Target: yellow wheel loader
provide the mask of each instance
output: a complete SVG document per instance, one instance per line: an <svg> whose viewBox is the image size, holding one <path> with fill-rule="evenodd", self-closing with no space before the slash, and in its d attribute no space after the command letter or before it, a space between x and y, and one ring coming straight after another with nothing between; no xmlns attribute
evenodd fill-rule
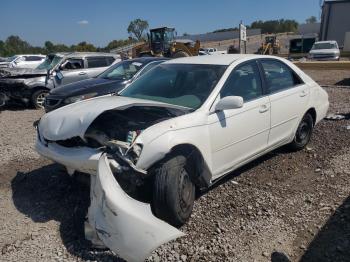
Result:
<svg viewBox="0 0 350 262"><path fill-rule="evenodd" d="M160 28L151 29L148 35L148 42L141 43L133 47L132 52L132 57L153 56L160 56L173 58L193 56L197 56L199 51L200 46L200 42L198 41L195 42L191 40L175 39L175 28L162 27Z"/></svg>
<svg viewBox="0 0 350 262"><path fill-rule="evenodd" d="M261 44L261 46L258 51L259 54L268 55L279 54L280 52L281 47L279 41L275 35L270 35L265 37L265 41Z"/></svg>

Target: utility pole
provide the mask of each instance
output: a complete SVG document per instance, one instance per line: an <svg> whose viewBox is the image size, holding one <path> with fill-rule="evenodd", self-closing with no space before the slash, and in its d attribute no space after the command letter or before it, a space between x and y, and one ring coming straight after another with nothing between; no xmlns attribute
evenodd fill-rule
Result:
<svg viewBox="0 0 350 262"><path fill-rule="evenodd" d="M246 46L247 37L246 32L246 26L244 26L242 22L241 20L239 27L239 50L241 54L244 53L246 54L247 53ZM242 48L242 42L244 43L244 47L243 45L244 50L243 52Z"/></svg>

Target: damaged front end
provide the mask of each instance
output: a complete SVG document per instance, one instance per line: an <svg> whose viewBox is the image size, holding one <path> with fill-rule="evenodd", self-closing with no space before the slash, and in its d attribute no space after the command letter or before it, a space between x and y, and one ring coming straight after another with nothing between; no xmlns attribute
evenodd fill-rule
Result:
<svg viewBox="0 0 350 262"><path fill-rule="evenodd" d="M20 79L14 79L11 78L7 79L0 79L0 106L4 106L5 105L11 100L19 100L24 103L28 104L30 100L29 98L31 93L30 92L27 88L24 82L24 80Z"/></svg>
<svg viewBox="0 0 350 262"><path fill-rule="evenodd" d="M189 113L189 109L156 102L112 96L76 103L56 110L43 116L38 125L38 138L36 148L40 154L66 166L68 171L76 170L89 173L91 178L91 205L88 212L88 222L86 226L86 238L91 240L94 244L105 245L122 257L130 261L143 261L157 246L183 235L180 231L154 216L148 203L150 199L149 186L152 164L146 165L139 165L151 141L165 132L171 125L167 120ZM115 107L116 99L119 106Z"/></svg>
<svg viewBox="0 0 350 262"><path fill-rule="evenodd" d="M9 103L10 101L23 103L29 105L32 93L32 88L37 87L45 87L45 81L47 73L42 70L28 69L0 69L0 107L5 105Z"/></svg>
<svg viewBox="0 0 350 262"><path fill-rule="evenodd" d="M88 222L85 226L85 230L86 238L95 244L100 245L101 242L120 256L128 261L143 261L159 246L171 240L175 239L184 235L181 231L154 216L149 205L134 199L124 192L112 173L111 168L115 168L115 163L108 158L106 154L102 154L98 164L98 172L97 176L91 176L91 188L90 190L91 204L88 211Z"/></svg>

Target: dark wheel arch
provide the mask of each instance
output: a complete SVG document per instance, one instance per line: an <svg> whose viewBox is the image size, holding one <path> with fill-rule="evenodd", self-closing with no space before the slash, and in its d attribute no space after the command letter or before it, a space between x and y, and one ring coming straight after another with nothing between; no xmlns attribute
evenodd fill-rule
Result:
<svg viewBox="0 0 350 262"><path fill-rule="evenodd" d="M314 126L315 121L312 114L313 114L312 111L307 111L303 116L303 117L298 125L298 126L292 141L288 146L292 151L297 151L303 149L309 142L311 138Z"/></svg>
<svg viewBox="0 0 350 262"><path fill-rule="evenodd" d="M315 127L317 116L317 114L315 108L311 108L303 115L306 115L308 113L312 116L313 120L313 124Z"/></svg>
<svg viewBox="0 0 350 262"><path fill-rule="evenodd" d="M199 190L207 189L211 184L212 175L199 149L195 146L191 144L179 144L171 149L170 154L181 154L187 157L187 163L194 172L191 174L191 178L194 183Z"/></svg>

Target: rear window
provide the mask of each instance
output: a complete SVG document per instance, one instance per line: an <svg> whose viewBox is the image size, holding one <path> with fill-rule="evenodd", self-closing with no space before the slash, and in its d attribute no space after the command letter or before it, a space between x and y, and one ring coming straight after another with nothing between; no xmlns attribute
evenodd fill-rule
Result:
<svg viewBox="0 0 350 262"><path fill-rule="evenodd" d="M88 64L88 68L95 68L102 67L106 67L110 65L114 62L115 59L112 57L88 57L87 60Z"/></svg>

